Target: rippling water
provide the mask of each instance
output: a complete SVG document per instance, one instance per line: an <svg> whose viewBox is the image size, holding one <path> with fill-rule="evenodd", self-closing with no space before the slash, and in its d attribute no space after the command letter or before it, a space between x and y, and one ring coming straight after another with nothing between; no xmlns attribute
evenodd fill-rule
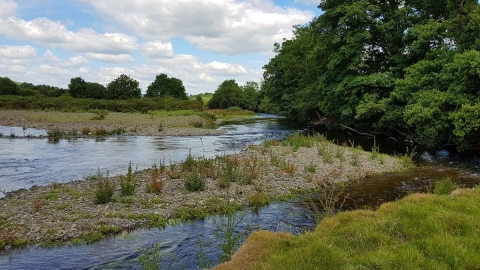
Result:
<svg viewBox="0 0 480 270"><path fill-rule="evenodd" d="M0 189L12 190L29 187L35 184L40 185L48 184L54 181L62 182L80 179L96 173L98 167L104 171L108 169L111 174L126 173L127 167L130 161L140 169L149 167L154 163L163 160L167 163L182 161L190 152L195 156L212 156L231 153L242 150L246 145L272 138L281 139L293 131L295 127L276 118L261 117L256 119L233 123L220 127L228 132L220 136L176 137L145 137L123 136L108 138L103 140L83 139L72 141L62 140L54 145L43 139L10 139L8 128L0 127L0 133L5 135L0 140ZM141 269L138 259L139 250L151 248L155 244L160 243L162 258L161 267L166 267L171 264L171 269L197 269L197 255L201 252L216 263L220 254L219 239L215 237L215 221L221 217L214 217L161 229L137 230L92 244L69 247L68 246L49 248L30 247L23 250L0 251L0 269ZM349 184L345 192L346 196L344 210L363 208L375 208L381 203L398 199L412 192L422 192L431 191L436 180L448 176L461 185L472 186L480 183L479 167L480 159L477 155L467 157L445 151L431 152L420 150L419 159L420 167L408 172L371 177ZM237 229L242 231L247 225L273 231L286 231L294 233L300 233L315 226L313 215L307 206L316 198L315 194L310 194L291 202L270 205L261 209L257 214L249 210L239 214L243 218ZM327 137L341 142L350 140L362 145L365 150L370 150L373 143L371 138L350 136L340 133L329 132ZM405 145L392 145L385 141L377 141L382 152L391 153L404 153ZM199 240L206 245L200 252L198 244ZM23 132L23 128L17 128L15 134L19 132Z"/></svg>
<svg viewBox="0 0 480 270"><path fill-rule="evenodd" d="M20 132L24 132L22 128L0 127L0 133L5 134L0 140L0 191L11 191L36 185L45 185L55 182L66 182L82 179L96 174L99 169L105 174L108 169L109 175L126 174L129 162L139 170L149 168L155 163L163 162L167 164L180 162L186 158L189 153L196 157L200 156L209 157L237 152L243 149L247 144L257 144L267 139L282 139L293 131L292 125L278 118L261 115L254 119L228 124L218 128L226 131L224 135L212 136L153 137L143 136L119 136L104 138L81 138L74 140L63 140L53 143L45 139L21 137ZM41 135L46 131L26 129L25 134ZM11 132L17 135L15 139L5 135Z"/></svg>

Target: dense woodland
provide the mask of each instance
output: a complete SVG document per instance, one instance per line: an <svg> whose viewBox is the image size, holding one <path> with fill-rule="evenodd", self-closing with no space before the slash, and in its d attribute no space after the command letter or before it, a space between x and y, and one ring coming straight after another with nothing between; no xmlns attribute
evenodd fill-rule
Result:
<svg viewBox="0 0 480 270"><path fill-rule="evenodd" d="M396 139L421 143L433 148L441 148L447 145L455 146L460 150L480 151L480 6L476 0L434 0L390 1L366 0L361 1L343 0L323 0L318 7L325 12L306 25L294 26L294 37L274 46L275 56L264 67L263 83L248 82L242 87L232 78L221 83L206 103L203 95L191 96L195 107L205 105L211 108L235 108L275 113L303 122L320 121L331 127L344 127L364 133L383 134ZM7 78L0 78L0 95L66 97L106 100L120 100L141 99L150 104L144 107L149 108L155 103L147 99L159 100L168 97L169 101L189 99L181 80L160 73L148 88L143 99L137 81L124 74L105 86L97 83L87 82L80 77L72 78L68 90L47 86L36 86L26 83L18 85ZM7 103L8 99L2 98L3 108ZM105 101L97 104L112 104Z"/></svg>
<svg viewBox="0 0 480 270"><path fill-rule="evenodd" d="M263 90L271 110L294 119L306 121L324 119L332 126L346 126L362 132L387 135L401 140L405 139L423 143L434 149L454 144L460 150L480 150L480 9L477 0L431 0L389 1L367 0L362 1L340 0L323 0L318 7L325 12L305 26L295 26L293 39L274 46L275 55L265 67Z"/></svg>

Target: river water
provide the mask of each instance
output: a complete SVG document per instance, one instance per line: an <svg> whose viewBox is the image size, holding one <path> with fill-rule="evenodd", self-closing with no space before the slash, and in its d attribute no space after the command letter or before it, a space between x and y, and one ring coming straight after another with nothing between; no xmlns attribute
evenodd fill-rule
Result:
<svg viewBox="0 0 480 270"><path fill-rule="evenodd" d="M123 136L100 139L61 140L57 143L50 143L45 139L18 138L19 134L29 134L20 127L13 131L8 127L0 127L0 133L5 135L0 140L0 188L8 191L56 182L65 182L80 179L96 173L98 169L115 174L126 173L129 161L140 169L151 167L153 163L162 160L167 163L178 162L185 159L190 151L192 155L209 157L241 151L246 145L274 138L281 139L296 130L295 126L279 118L263 115L254 119L238 122L233 122L219 128L226 130L226 134L219 136L170 137L147 137ZM0 251L0 269L141 269L138 259L140 250L150 248L155 244L160 244L163 267L173 269L198 269L198 255L202 254L215 264L220 254L219 239L215 236L216 224L222 221L220 216L160 229L136 230L89 245L69 246L50 248L31 247L23 250ZM348 185L343 209L374 208L384 202L396 200L412 192L427 192L432 190L435 181L447 176L463 186L472 186L480 183L480 159L477 155L467 157L446 151L429 152L417 150L419 167L409 172L373 177ZM247 210L237 215L241 221L236 228L238 232L244 231L247 226L274 231L300 233L315 226L313 215L308 206L316 195L305 195L293 201L273 204L254 212ZM341 142L350 140L362 145L365 150L371 149L373 139L341 133L328 132L327 137ZM386 141L377 141L383 153L404 153L406 146L390 144ZM14 132L16 137L12 139L9 135Z"/></svg>

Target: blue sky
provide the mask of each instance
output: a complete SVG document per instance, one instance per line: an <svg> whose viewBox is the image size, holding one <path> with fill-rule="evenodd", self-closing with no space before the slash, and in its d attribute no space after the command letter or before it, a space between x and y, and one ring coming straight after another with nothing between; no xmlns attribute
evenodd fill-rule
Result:
<svg viewBox="0 0 480 270"><path fill-rule="evenodd" d="M51 85L66 88L71 78L80 76L87 81L107 84L123 73L139 81L144 93L157 74L164 73L183 81L188 94L214 92L220 83L227 79L235 79L241 85L248 81L260 81L263 73L262 68L272 56L273 44L292 37L292 25L308 23L321 12L317 7L319 0L165 0L21 0L0 0L0 76L10 78L15 81Z"/></svg>

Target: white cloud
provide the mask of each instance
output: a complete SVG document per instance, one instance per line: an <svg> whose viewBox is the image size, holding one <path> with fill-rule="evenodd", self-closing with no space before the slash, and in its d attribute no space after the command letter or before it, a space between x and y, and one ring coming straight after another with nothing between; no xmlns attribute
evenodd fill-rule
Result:
<svg viewBox="0 0 480 270"><path fill-rule="evenodd" d="M170 42L166 43L162 42L147 42L144 47L144 49L148 58L156 58L173 57L174 55L173 47L171 43Z"/></svg>
<svg viewBox="0 0 480 270"><path fill-rule="evenodd" d="M34 48L30 46L12 46L0 45L0 58L19 59L25 59L32 58L36 57L36 52Z"/></svg>
<svg viewBox="0 0 480 270"><path fill-rule="evenodd" d="M99 13L110 18L132 32L147 40L167 40L179 35L199 47L217 53L235 54L270 51L274 43L280 41L284 38L290 38L292 25L305 23L311 20L315 14L309 11L302 11L295 9L285 9L274 5L271 1L249 0L244 1L232 0L219 1L215 0L165 0L160 2L155 0L134 1L130 0L84 0L92 5Z"/></svg>
<svg viewBox="0 0 480 270"><path fill-rule="evenodd" d="M89 64L89 61L87 59L82 56L77 56L73 57L70 57L68 61L72 66L76 66L87 65Z"/></svg>
<svg viewBox="0 0 480 270"><path fill-rule="evenodd" d="M323 0L295 0L296 3L313 4L318 5Z"/></svg>
<svg viewBox="0 0 480 270"><path fill-rule="evenodd" d="M69 31L62 23L50 20L47 18L38 18L31 21L26 21L22 19L14 17L10 17L6 19L0 19L1 28L0 29L0 34L4 35L13 39L31 41L49 47L60 46L68 51L86 53L115 54L121 54L130 53L139 47L137 38L123 33L108 33L100 34L91 29L82 29L78 32Z"/></svg>
<svg viewBox="0 0 480 270"><path fill-rule="evenodd" d="M245 74L246 72L245 68L244 68L240 65L225 63L215 61L205 64L194 63L194 68L206 71L210 71L212 73L227 75L238 75Z"/></svg>
<svg viewBox="0 0 480 270"><path fill-rule="evenodd" d="M87 53L112 54L123 54L132 52L138 48L137 39L136 37L120 33L110 33L100 34L91 29L83 29L73 35L61 46L70 51Z"/></svg>
<svg viewBox="0 0 480 270"><path fill-rule="evenodd" d="M37 43L49 46L53 46L60 43L63 43L72 38L73 33L69 32L61 23L50 20L46 18L38 18L31 21L26 21L16 17L10 17L5 19L0 19L0 23L2 26L0 29L0 34L4 35L11 38L21 40L28 40Z"/></svg>
<svg viewBox="0 0 480 270"><path fill-rule="evenodd" d="M6 18L11 16L15 16L17 12L17 5L14 1L8 0L0 0L0 8L1 6L0 13L0 18Z"/></svg>
<svg viewBox="0 0 480 270"><path fill-rule="evenodd" d="M38 72L42 74L46 74L52 76L70 76L71 74L69 71L63 68L57 66L47 65L40 65L38 68Z"/></svg>
<svg viewBox="0 0 480 270"><path fill-rule="evenodd" d="M131 55L127 54L111 55L111 54L91 53L86 53L85 56L91 59L92 59L103 62L112 63L124 63L133 62L135 61L133 57Z"/></svg>

